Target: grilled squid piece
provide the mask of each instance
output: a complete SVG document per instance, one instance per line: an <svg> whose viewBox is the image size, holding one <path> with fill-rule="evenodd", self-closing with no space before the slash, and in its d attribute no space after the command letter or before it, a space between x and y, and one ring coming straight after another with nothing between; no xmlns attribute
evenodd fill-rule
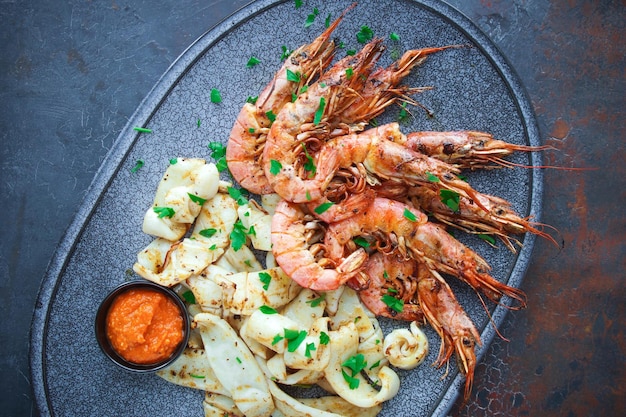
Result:
<svg viewBox="0 0 626 417"><path fill-rule="evenodd" d="M428 354L428 341L425 335L415 322L411 322L410 329L396 329L386 336L384 342L384 349L385 355L393 366L401 369L408 370L413 369L422 363Z"/></svg>
<svg viewBox="0 0 626 417"><path fill-rule="evenodd" d="M144 278L164 286L171 287L201 272L221 256L230 243L229 236L237 219L237 209L236 202L226 194L218 193L203 204L190 238L186 238L181 241L172 242L159 237L137 255L137 262L133 265L133 269L136 273ZM211 231L208 235L207 230Z"/></svg>
<svg viewBox="0 0 626 417"><path fill-rule="evenodd" d="M145 213L143 225L143 231L151 235L173 241L181 239L199 214L203 201L210 199L218 192L220 182L218 170L214 164L206 164L205 159L191 158L178 158L176 164L170 164L158 185L153 204Z"/></svg>
<svg viewBox="0 0 626 417"><path fill-rule="evenodd" d="M239 410L248 417L266 417L270 415L274 408L272 397L265 377L251 352L243 341L226 321L214 315L206 313L199 313L194 318L194 322L200 331L204 345L211 348L204 350L208 360L217 378L227 391Z"/></svg>

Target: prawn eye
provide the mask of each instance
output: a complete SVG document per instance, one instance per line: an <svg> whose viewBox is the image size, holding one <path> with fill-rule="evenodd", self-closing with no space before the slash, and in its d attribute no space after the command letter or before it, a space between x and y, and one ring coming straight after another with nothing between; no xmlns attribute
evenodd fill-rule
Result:
<svg viewBox="0 0 626 417"><path fill-rule="evenodd" d="M463 337L462 341L463 345L467 347L471 347L473 344L471 340L467 337Z"/></svg>
<svg viewBox="0 0 626 417"><path fill-rule="evenodd" d="M449 155L453 154L455 150L453 144L449 142L447 142L443 144L443 150L444 154Z"/></svg>

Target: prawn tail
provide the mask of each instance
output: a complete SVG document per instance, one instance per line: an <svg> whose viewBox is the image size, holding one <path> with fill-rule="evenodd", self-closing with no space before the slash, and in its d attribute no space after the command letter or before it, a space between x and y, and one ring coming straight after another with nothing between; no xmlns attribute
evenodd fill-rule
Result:
<svg viewBox="0 0 626 417"><path fill-rule="evenodd" d="M463 271L460 277L476 290L480 291L487 297L493 301L511 310L519 310L527 307L527 297L524 291L518 288L512 287L498 281L490 275L486 273L481 273L473 270ZM501 302L502 296L506 296L514 301L512 305L504 304Z"/></svg>

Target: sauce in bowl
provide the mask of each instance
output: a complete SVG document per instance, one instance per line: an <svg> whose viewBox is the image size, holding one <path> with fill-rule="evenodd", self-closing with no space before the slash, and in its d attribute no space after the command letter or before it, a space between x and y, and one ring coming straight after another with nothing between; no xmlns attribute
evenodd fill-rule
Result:
<svg viewBox="0 0 626 417"><path fill-rule="evenodd" d="M124 283L113 289L103 301L96 314L95 327L96 338L104 354L115 363L126 370L137 372L152 372L164 368L176 360L186 348L189 335L190 319L184 302L175 292L168 288L149 281L137 280Z"/></svg>
<svg viewBox="0 0 626 417"><path fill-rule="evenodd" d="M111 345L119 355L129 362L140 364L150 364L162 361L170 357L174 353L184 337L183 318L179 307L170 299L160 292L150 289L131 289L121 294L113 301L107 315L106 324L106 332Z"/></svg>

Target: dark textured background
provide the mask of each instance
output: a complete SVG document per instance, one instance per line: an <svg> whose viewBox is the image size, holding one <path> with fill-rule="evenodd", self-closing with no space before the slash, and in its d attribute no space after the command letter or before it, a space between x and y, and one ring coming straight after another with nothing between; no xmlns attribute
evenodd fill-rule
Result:
<svg viewBox="0 0 626 417"><path fill-rule="evenodd" d="M539 240L523 288L529 296L529 308L508 315L501 332L510 342L496 340L477 370L473 399L466 406L454 408L453 415L534 415L557 416L618 415L626 409L626 386L624 321L626 292L623 288L626 228L622 204L625 199L625 84L624 1L458 1L449 2L468 16L498 45L520 76L533 105L544 142L559 149L546 154L545 162L564 167L597 167L586 171L546 170L543 221L559 229L565 244L561 250ZM0 414L12 416L36 415L29 383L28 354L29 328L37 293L48 263L106 153L137 106L166 69L191 42L246 1L88 1L47 2L34 0L26 2L3 2L0 6L1 111L0 196L3 210L0 219L0 347L1 351ZM76 369L77 373L89 374L89 369ZM317 5L305 0L305 8Z"/></svg>

